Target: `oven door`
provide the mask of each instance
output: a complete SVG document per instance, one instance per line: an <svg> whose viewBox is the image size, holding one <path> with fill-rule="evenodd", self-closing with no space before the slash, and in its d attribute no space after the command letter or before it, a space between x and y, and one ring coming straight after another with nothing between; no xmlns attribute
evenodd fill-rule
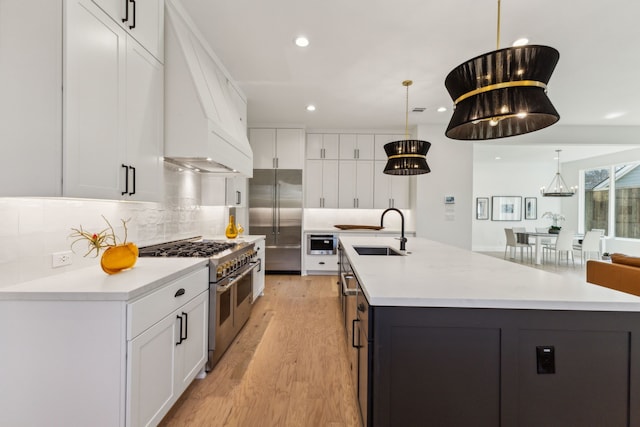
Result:
<svg viewBox="0 0 640 427"><path fill-rule="evenodd" d="M250 315L253 299L253 270L258 268L259 263L254 263L239 276L236 278L234 288L234 330L236 334L243 326L247 321Z"/></svg>
<svg viewBox="0 0 640 427"><path fill-rule="evenodd" d="M234 287L232 281L225 285L214 285L216 295L215 312L209 313L214 316L210 320L210 329L213 329L214 334L209 333L209 343L210 355L207 367L208 372L212 369L220 358L234 337L233 319L234 299ZM210 288L210 292L215 291Z"/></svg>

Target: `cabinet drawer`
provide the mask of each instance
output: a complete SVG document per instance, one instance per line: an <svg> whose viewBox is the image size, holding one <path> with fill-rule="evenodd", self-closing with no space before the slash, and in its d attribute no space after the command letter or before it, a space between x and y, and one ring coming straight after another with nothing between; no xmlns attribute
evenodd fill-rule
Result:
<svg viewBox="0 0 640 427"><path fill-rule="evenodd" d="M313 271L338 271L338 255L305 255L305 266L306 270Z"/></svg>
<svg viewBox="0 0 640 427"><path fill-rule="evenodd" d="M128 305L127 310L127 340L130 340L169 314L189 301L208 288L209 284L209 279L208 268L204 268L189 274L170 283L150 294ZM184 294L179 290L184 289ZM176 296L177 292L182 294Z"/></svg>

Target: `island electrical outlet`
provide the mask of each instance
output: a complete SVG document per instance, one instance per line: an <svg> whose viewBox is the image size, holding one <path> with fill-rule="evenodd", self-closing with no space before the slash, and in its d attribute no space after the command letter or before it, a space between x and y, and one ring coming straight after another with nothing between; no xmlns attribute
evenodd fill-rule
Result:
<svg viewBox="0 0 640 427"><path fill-rule="evenodd" d="M73 264L72 263L72 251L65 251L61 252L57 252L52 254L52 267L55 268Z"/></svg>

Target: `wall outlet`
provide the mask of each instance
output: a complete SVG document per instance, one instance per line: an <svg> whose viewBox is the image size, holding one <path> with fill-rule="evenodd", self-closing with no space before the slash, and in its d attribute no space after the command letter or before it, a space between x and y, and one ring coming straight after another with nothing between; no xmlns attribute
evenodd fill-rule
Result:
<svg viewBox="0 0 640 427"><path fill-rule="evenodd" d="M64 251L62 252L57 252L52 254L52 268L56 268L72 264L72 251Z"/></svg>

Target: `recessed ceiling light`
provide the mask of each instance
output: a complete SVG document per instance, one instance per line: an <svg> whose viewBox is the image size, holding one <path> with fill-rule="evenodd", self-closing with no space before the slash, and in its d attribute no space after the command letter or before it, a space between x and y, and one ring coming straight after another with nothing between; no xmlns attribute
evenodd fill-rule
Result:
<svg viewBox="0 0 640 427"><path fill-rule="evenodd" d="M608 119L613 119L618 118L625 115L627 113L625 112L613 112L608 114L603 118Z"/></svg>
<svg viewBox="0 0 640 427"><path fill-rule="evenodd" d="M447 111L447 108L445 107L440 107L436 110L439 112L443 112Z"/></svg>
<svg viewBox="0 0 640 427"><path fill-rule="evenodd" d="M514 47L527 45L529 42L530 41L526 38L520 38L513 42L512 46L514 46Z"/></svg>
<svg viewBox="0 0 640 427"><path fill-rule="evenodd" d="M306 37L302 36L299 36L295 38L294 43L295 41L296 46L301 47L306 47L309 45L309 41Z"/></svg>
<svg viewBox="0 0 640 427"><path fill-rule="evenodd" d="M311 104L306 106L306 110L311 112L316 110L316 106Z"/></svg>
<svg viewBox="0 0 640 427"><path fill-rule="evenodd" d="M498 156L497 157L496 155L495 160L501 160L502 158Z"/></svg>

